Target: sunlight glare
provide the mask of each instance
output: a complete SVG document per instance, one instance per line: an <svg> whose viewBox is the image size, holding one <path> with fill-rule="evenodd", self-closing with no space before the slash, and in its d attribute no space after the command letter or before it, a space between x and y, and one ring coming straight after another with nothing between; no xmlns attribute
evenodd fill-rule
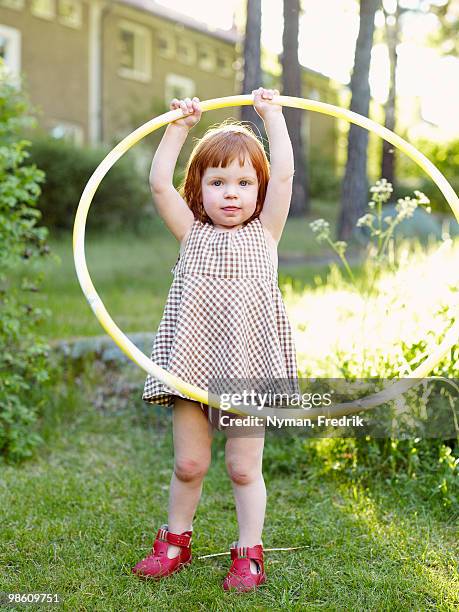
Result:
<svg viewBox="0 0 459 612"><path fill-rule="evenodd" d="M363 365L370 376L382 376L386 361L395 364L405 364L402 346L415 346L423 342L433 350L438 342L438 338L449 326L453 317L457 316L459 301L457 277L457 258L459 254L459 241L433 244L426 250L419 245L408 252L408 245L399 249L400 269L394 274L386 273L377 283L376 294L365 301L364 295L344 285L337 273L326 284L299 292L295 291L287 284L284 289L287 308L293 324L299 364L304 364L303 376L330 377L341 377L342 362L346 360L348 369L357 374Z"/></svg>

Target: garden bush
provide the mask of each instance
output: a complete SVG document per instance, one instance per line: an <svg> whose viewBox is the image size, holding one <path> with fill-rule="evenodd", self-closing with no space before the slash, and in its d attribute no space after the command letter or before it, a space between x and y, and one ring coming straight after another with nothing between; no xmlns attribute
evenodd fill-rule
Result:
<svg viewBox="0 0 459 612"><path fill-rule="evenodd" d="M31 455L33 447L41 441L35 425L46 398L41 387L49 380L48 348L39 333L39 325L48 312L30 305L29 294L39 290L40 278L34 270L34 261L49 255L49 249L46 243L47 229L37 226L41 214L36 208L45 174L34 165L27 162L29 141L21 139L22 130L33 125L26 97L9 82L6 74L0 74L0 306L0 456L7 461L17 461ZM17 266L25 263L24 272L14 284L7 275ZM0 73L4 69L0 62Z"/></svg>
<svg viewBox="0 0 459 612"><path fill-rule="evenodd" d="M60 230L68 230L72 228L77 207L84 187L91 175L109 151L77 146L69 141L42 136L33 140L30 159L45 171L46 177L39 204L43 223L49 228ZM153 211L147 177L142 175L137 168L134 159L129 156L120 159L103 180L95 195L88 220L88 231L105 229L110 231L122 228L137 230Z"/></svg>

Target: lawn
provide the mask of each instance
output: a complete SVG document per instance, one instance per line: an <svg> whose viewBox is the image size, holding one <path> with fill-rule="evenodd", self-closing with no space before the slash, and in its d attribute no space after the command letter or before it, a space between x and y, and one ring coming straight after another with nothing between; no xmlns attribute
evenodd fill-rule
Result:
<svg viewBox="0 0 459 612"><path fill-rule="evenodd" d="M213 463L205 481L202 499L194 523L193 564L181 573L160 582L141 582L129 572L131 567L150 551L156 530L166 519L168 488L172 466L172 441L164 412L145 415L139 405L132 405L126 413L105 415L93 409L87 390L75 388L62 412L63 420L33 463L3 468L0 482L2 501L0 536L3 544L0 559L3 568L0 591L58 593L66 610L376 610L456 610L459 603L457 564L457 528L453 512L442 508L431 491L429 500L414 478L351 480L325 472L318 461L313 461L304 440L284 438L268 431L264 459L264 472L269 496L263 540L266 548L302 546L300 550L266 552L267 583L256 593L239 595L224 593L220 585L230 564L227 556L199 559L203 555L226 551L237 536L237 524L230 484L224 466L224 437L218 431L214 440Z"/></svg>

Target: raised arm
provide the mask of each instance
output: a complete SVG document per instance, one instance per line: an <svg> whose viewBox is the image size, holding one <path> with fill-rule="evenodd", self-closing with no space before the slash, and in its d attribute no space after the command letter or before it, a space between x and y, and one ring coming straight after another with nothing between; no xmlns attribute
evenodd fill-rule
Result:
<svg viewBox="0 0 459 612"><path fill-rule="evenodd" d="M192 100L188 98L180 101L176 99L172 100L170 107L172 109L180 108L189 115L168 125L154 156L149 177L150 187L157 210L174 236L181 241L193 224L194 215L173 185L173 176L178 157L189 131L199 120L201 115L198 97Z"/></svg>
<svg viewBox="0 0 459 612"><path fill-rule="evenodd" d="M280 240L290 207L294 170L294 162L293 151L285 120L282 111L282 106L272 102L274 96L280 93L276 90L267 90L260 88L254 91L254 108L263 120L268 137L270 156L270 176L263 208L260 214L260 221L269 231L276 241Z"/></svg>

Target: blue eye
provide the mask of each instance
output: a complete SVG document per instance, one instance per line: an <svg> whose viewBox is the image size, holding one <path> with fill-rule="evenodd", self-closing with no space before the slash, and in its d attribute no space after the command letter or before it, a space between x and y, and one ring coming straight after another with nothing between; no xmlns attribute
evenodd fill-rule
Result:
<svg viewBox="0 0 459 612"><path fill-rule="evenodd" d="M216 179L212 181L212 185L217 187L222 185L223 181L219 179ZM239 181L239 182L241 186L245 186L249 185L249 181L244 179L242 180Z"/></svg>

